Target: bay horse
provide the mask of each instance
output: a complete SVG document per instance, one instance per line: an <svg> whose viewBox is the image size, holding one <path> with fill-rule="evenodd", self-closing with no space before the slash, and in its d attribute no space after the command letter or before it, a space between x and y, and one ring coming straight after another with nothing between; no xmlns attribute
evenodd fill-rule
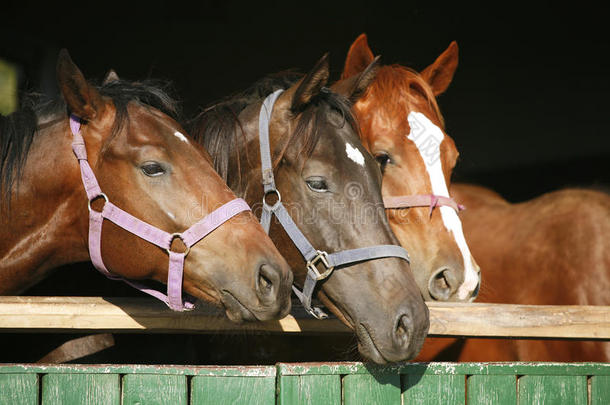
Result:
<svg viewBox="0 0 610 405"><path fill-rule="evenodd" d="M286 209L285 215L277 214L283 229L277 221L272 221L270 235L293 270L296 283L306 289L312 263L306 263L295 244L315 246L319 253L314 260L324 262L325 272L316 295L337 317L356 332L359 351L366 358L378 363L394 362L412 358L419 352L429 325L428 312L406 260L390 257L374 260L367 257L360 258L358 263L333 270L327 261L334 255L349 252L344 249L366 248L378 244L387 244L400 249L387 221L381 198L381 174L375 162L361 145L351 107L374 77L378 65L374 61L357 77L338 83L331 89L326 87L329 75L328 56L324 56L306 76L285 72L263 78L245 91L206 108L194 121L191 132L209 151L219 172L238 196L243 196L252 206L272 194L277 200L264 202L261 216L269 207L273 211L280 201ZM261 183L261 169L265 161L270 164L264 173L263 183L267 186L274 180L277 192L267 193ZM271 153L263 161L259 152L263 150L268 136ZM286 233L287 228L302 234L296 239ZM295 223L292 227L284 225L291 217Z"/></svg>
<svg viewBox="0 0 610 405"><path fill-rule="evenodd" d="M480 186L453 183L450 187L451 196L468 208L460 214L468 241L474 255L483 268L483 281L480 293L480 301L499 303L553 305L610 305L610 237L610 196L602 192L580 189L568 189L545 194L528 202L511 204L494 191ZM610 361L610 343L589 341L473 339L428 338L417 361L443 360L450 361ZM458 63L458 48L455 42L431 65L420 73L398 65L386 66L379 71L378 78L383 78L383 69L395 77L394 87L387 85L384 92L393 91L410 95L394 99L388 94L369 92L362 100L370 103L369 113L374 113L376 104L385 104L381 108L387 111L401 111L399 115L404 117L405 109L417 109L442 128L443 119L435 98L446 90L452 79ZM397 150L404 132L393 131L391 127L373 122L371 126L363 126L362 133L367 143L374 137L381 150ZM352 46L351 52L357 52L363 63L373 56L365 36L361 35ZM452 167L456 155L453 142L445 135L444 141L452 147L441 148L443 162ZM387 182L384 176L384 184L391 196L403 192L401 187L394 189L395 181ZM398 159L420 159L417 151L412 149L410 154L403 155ZM351 70L357 66L352 60L349 65ZM390 173L388 161L386 173Z"/></svg>
<svg viewBox="0 0 610 405"><path fill-rule="evenodd" d="M457 212L461 207L450 199L448 186L458 155L454 142L443 130L443 121L434 97L435 92L441 92L446 85L451 66L451 60L440 59L420 74L398 65L381 66L375 79L362 98L354 105L353 109L360 125L362 142L377 160L383 173L383 184L382 193L387 207L392 200L399 201L395 208L387 211L391 226L399 241L411 253L411 267L425 300L448 301L472 301L477 296L480 278L480 269L471 254ZM343 79L357 76L375 59L368 45L366 37L363 33L350 47L342 76Z"/></svg>
<svg viewBox="0 0 610 405"><path fill-rule="evenodd" d="M208 153L189 137L176 120L176 103L160 88L149 82L108 81L98 87L88 82L63 49L57 62L57 79L63 98L52 103L37 103L0 119L1 186L0 221L0 294L18 294L47 276L55 268L64 264L92 260L100 271L113 278L121 278L162 299L174 310L189 309L190 305L182 302L182 290L192 296L224 307L227 316L234 321L279 319L289 312L292 275L288 266L243 200L238 200L214 170ZM168 284L168 297L133 282L145 278Z"/></svg>

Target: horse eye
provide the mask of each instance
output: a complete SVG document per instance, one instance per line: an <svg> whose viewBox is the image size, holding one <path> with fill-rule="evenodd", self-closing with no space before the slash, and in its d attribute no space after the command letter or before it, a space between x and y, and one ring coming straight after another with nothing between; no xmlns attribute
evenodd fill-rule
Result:
<svg viewBox="0 0 610 405"><path fill-rule="evenodd" d="M314 178L307 178L306 182L308 186L312 191L319 192L327 192L328 190L328 186L325 179L316 177Z"/></svg>
<svg viewBox="0 0 610 405"><path fill-rule="evenodd" d="M375 156L376 160L380 166L382 172L383 174L387 165L387 164L392 163L389 154L385 153L380 153Z"/></svg>
<svg viewBox="0 0 610 405"><path fill-rule="evenodd" d="M165 170L161 164L156 162L147 162L140 166L142 171L146 176L153 177L159 176L165 174Z"/></svg>

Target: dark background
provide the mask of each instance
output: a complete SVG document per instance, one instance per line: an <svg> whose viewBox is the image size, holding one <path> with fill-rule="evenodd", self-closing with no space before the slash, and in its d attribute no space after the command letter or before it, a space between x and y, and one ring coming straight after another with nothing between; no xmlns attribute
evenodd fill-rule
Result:
<svg viewBox="0 0 610 405"><path fill-rule="evenodd" d="M331 51L331 67L335 80L340 74L349 45L362 31L368 34L370 47L388 63L400 63L420 70L427 66L455 39L460 47L460 64L452 86L439 98L449 134L453 136L462 155L454 179L481 183L497 190L514 202L565 186L590 186L606 189L610 182L610 140L608 136L609 38L604 11L581 1L572 7L532 2L521 4L510 2L465 5L461 2L407 1L392 3L357 1L300 2L268 1L260 2L208 1L183 3L176 1L119 2L111 1L82 3L18 1L2 2L0 57L21 66L21 88L56 94L54 66L59 48L66 47L87 77L100 80L110 67L127 79L153 78L172 79L188 116L210 102L244 88L265 74L289 68L309 69L324 52Z"/></svg>
<svg viewBox="0 0 610 405"><path fill-rule="evenodd" d="M159 78L172 80L187 115L195 114L201 106L242 89L265 74L289 68L310 69L322 54L330 50L334 79L338 79L349 45L361 32L367 32L372 49L387 63L400 63L421 70L433 61L455 39L460 47L460 65L450 89L439 98L449 134L454 138L462 156L455 173L456 180L476 182L493 188L515 202L561 187L580 186L607 189L610 184L610 139L607 134L610 84L608 56L610 49L606 13L581 1L571 8L553 4L501 2L474 5L461 2L403 1L398 4L360 1L296 2L272 1L240 3L233 1L203 1L190 3L154 0L145 2L113 1L77 3L4 0L0 6L0 57L20 67L20 90L37 90L50 95L57 94L54 66L59 49L65 47L88 78L101 80L110 67L126 79ZM117 335L116 347L78 362L147 362L205 364L240 364L314 360L346 360L355 356L354 337L348 336L330 341L325 337L285 337L261 336ZM28 291L27 295L140 295L126 285L108 280L87 265L71 265ZM22 335L3 334L0 361L34 361L73 335ZM307 352L307 345L315 344L316 350Z"/></svg>

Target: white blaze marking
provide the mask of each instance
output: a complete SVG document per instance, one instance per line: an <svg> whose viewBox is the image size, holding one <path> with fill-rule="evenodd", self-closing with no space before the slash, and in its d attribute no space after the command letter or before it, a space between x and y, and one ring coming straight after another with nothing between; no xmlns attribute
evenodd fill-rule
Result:
<svg viewBox="0 0 610 405"><path fill-rule="evenodd" d="M184 142L188 143L188 140L186 136L181 133L177 131L174 134L178 139Z"/></svg>
<svg viewBox="0 0 610 405"><path fill-rule="evenodd" d="M442 130L431 122L424 114L417 112L411 112L408 117L411 132L407 138L415 143L426 166L432 188L432 194L449 197L449 194L442 168L442 163L440 157L440 145L444 137ZM450 207L443 206L436 208L440 210L442 219L446 229L452 233L464 260L464 281L458 290L458 298L463 300L476 288L479 278L473 264L472 257L465 239L460 219L454 209Z"/></svg>
<svg viewBox="0 0 610 405"><path fill-rule="evenodd" d="M346 143L346 152L348 157L353 161L358 164L362 166L364 166L364 157L360 151L355 147L353 147L350 143Z"/></svg>

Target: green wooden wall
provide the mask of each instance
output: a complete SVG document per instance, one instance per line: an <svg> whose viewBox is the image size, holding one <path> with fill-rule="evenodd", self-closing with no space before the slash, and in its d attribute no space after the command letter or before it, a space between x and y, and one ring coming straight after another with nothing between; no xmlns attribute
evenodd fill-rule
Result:
<svg viewBox="0 0 610 405"><path fill-rule="evenodd" d="M0 365L0 404L204 404L441 404L445 405L456 404L561 404L610 405L610 364L590 363L416 363L384 367L355 363L300 363L261 367L103 366L80 366Z"/></svg>

